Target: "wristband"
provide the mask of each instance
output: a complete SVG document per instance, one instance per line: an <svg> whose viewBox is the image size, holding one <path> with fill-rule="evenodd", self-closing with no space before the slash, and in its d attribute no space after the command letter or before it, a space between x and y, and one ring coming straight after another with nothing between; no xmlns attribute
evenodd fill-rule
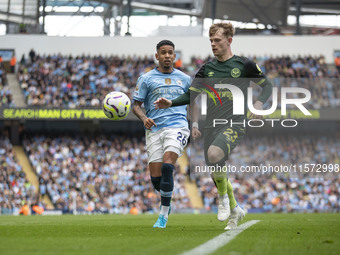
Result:
<svg viewBox="0 0 340 255"><path fill-rule="evenodd" d="M198 122L193 122L192 124L192 128L194 128L194 127L198 129Z"/></svg>

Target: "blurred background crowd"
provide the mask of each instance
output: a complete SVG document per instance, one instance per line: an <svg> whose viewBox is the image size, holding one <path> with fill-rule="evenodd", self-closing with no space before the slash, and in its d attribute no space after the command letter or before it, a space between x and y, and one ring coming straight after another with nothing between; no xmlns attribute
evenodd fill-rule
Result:
<svg viewBox="0 0 340 255"><path fill-rule="evenodd" d="M150 180L145 143L144 138L131 136L72 134L27 134L21 139L24 150L39 180L38 190L28 181L13 151L9 132L4 129L0 139L0 214L18 213L23 204L46 206L41 198L48 196L56 209L70 213L75 211L113 213L153 213L158 211L160 195L155 193ZM18 65L16 74L24 96L27 106L78 108L79 107L100 107L101 99L111 90L122 91L131 97L138 77L156 66L153 57L84 56L40 55L31 50L28 58L23 57ZM314 175L272 174L254 174L250 175L230 174L236 197L240 205L249 211L260 212L275 211L286 212L301 211L340 212L340 183L339 172L332 173ZM259 165L266 162L274 165L303 163L340 164L340 132L334 134L325 132L317 135L307 134L291 134L288 139L283 133L264 136L249 135L237 146L228 163L238 168L243 165ZM304 87L311 91L312 98L308 104L308 109L334 108L340 106L340 97L339 70L326 64L323 57L301 56L294 57L284 56L282 57L259 57L253 58L276 87ZM216 211L217 190L209 177L193 172L194 166L204 163L202 143L191 143L186 150L190 163L187 174L182 173L176 165L174 196L172 202L172 210L180 212L193 209L185 185L186 180L196 183L203 201L205 211ZM0 66L0 107L14 107L15 103L8 82L5 70ZM197 58L193 57L190 64L183 65L179 59L174 65L193 77L198 68L209 59Z"/></svg>
<svg viewBox="0 0 340 255"><path fill-rule="evenodd" d="M39 177L39 197L49 196L56 209L66 212L80 211L110 213L152 213L158 211L160 196L153 190L147 166L147 158L144 140L134 137L103 136L39 135L30 134L25 137L23 144L31 164ZM268 173L228 174L233 184L235 195L239 204L250 212L262 212L271 211L290 212L294 211L301 212L315 211L322 212L340 212L340 180L338 171L316 174L308 173L304 175L293 173ZM235 150L227 163L238 167L242 165L259 165L264 162L269 162L272 166L289 162L296 164L307 162L325 164L340 164L340 132L336 136L324 135L310 139L306 136L293 136L287 139L282 135L277 135L267 138L247 137ZM0 148L0 162L2 170L0 176L0 204L2 213L6 213L18 211L23 202L38 203L37 198L34 194L34 188L27 180L13 153L9 140L5 134L0 138L4 141ZM209 176L194 172L195 166L203 160L201 148L195 143L190 143L187 152L190 162L190 173L184 175L176 165L174 196L172 202L172 211L183 212L192 208L185 186L186 177L196 183L203 201L205 211L216 211L217 190Z"/></svg>
<svg viewBox="0 0 340 255"><path fill-rule="evenodd" d="M112 90L121 91L127 94L131 97L138 77L156 66L153 56L138 57L134 56L129 57L107 56L69 56L55 55L49 56L34 54L29 60L23 57L19 64L17 75L28 106L66 107L70 108L83 107L99 107L102 97ZM340 75L335 66L327 66L323 57L301 56L293 57L285 56L283 57L248 57L257 63L272 82L275 87L302 87L311 91L312 98L308 103L309 109L318 109L326 107L340 107L340 85L338 79ZM205 59L192 57L191 63L184 65L180 59L174 65L192 77L201 65L210 59Z"/></svg>
<svg viewBox="0 0 340 255"><path fill-rule="evenodd" d="M35 187L27 179L22 167L18 162L17 158L13 150L13 147L8 137L8 132L4 131L4 132L0 137L0 169L1 167L0 176L0 209L1 214L7 214L15 212L19 212L20 208L26 203L32 205L39 202L39 196L36 192Z"/></svg>
<svg viewBox="0 0 340 255"><path fill-rule="evenodd" d="M109 213L132 213L134 209L139 213L148 213L159 212L160 195L155 193L151 183L149 171L147 165L147 157L145 145L145 141L135 138L111 136L100 136L96 137L82 136L32 135L25 136L23 143L26 152L32 166L39 178L39 197L49 196L56 209L69 213L76 211L81 211ZM1 203L2 213L19 211L22 201L34 203L36 199L31 191L31 186L27 180L11 149L9 139L4 135L5 144L0 149L1 166L5 169L0 176L3 182L0 188L0 192L6 195ZM184 186L185 175L180 172L178 165L175 177L175 183L174 198L172 202L172 210L179 210L192 207Z"/></svg>
<svg viewBox="0 0 340 255"><path fill-rule="evenodd" d="M340 131L335 134L281 134L277 134L265 136L247 135L241 143L235 149L228 160L227 164L235 167L237 172L228 171L228 176L231 180L236 198L239 204L248 210L254 212L274 211L287 212L297 211L302 212L340 212L340 174L339 170L340 160ZM188 169L191 181L196 183L200 191L206 210L217 210L216 195L217 190L206 172L195 170L195 166L204 166L203 141L191 143L187 150L187 154L190 158L190 165ZM256 166L265 165L290 167L291 164L297 167L289 171L261 172L240 172L242 166ZM309 172L303 170L306 163L324 165L324 169L320 168L318 171L309 165Z"/></svg>

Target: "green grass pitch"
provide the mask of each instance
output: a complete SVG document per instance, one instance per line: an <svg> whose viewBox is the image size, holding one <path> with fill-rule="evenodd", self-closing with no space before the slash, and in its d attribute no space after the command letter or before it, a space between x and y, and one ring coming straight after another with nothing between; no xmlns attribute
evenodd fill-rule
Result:
<svg viewBox="0 0 340 255"><path fill-rule="evenodd" d="M214 214L171 214L166 229L153 229L152 226L157 219L157 215L107 215L75 216L71 215L57 216L0 216L0 254L4 255L23 254L32 254L36 255L43 254L101 254L157 254L161 255L172 254L179 254L192 249L224 232L225 223L219 222ZM300 254L316 255L327 254L340 254L340 214L248 214L241 224L249 220L261 220L258 223L245 230L229 243L211 254L269 254Z"/></svg>

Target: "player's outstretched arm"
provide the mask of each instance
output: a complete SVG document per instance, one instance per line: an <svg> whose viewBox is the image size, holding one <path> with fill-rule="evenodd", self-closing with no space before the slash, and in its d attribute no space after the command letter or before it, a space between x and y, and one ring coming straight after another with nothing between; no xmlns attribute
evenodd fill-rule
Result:
<svg viewBox="0 0 340 255"><path fill-rule="evenodd" d="M190 88L188 91L173 100L169 100L165 98L162 97L157 99L154 103L156 109L166 108L183 105L190 104Z"/></svg>
<svg viewBox="0 0 340 255"><path fill-rule="evenodd" d="M141 106L143 102L139 101L134 101L133 106L133 112L143 123L146 129L151 130L151 129L153 126L157 126L153 120L147 117L144 113L141 108Z"/></svg>
<svg viewBox="0 0 340 255"><path fill-rule="evenodd" d="M163 109L168 108L172 106L172 101L162 97L160 98L158 98L154 103L156 109Z"/></svg>

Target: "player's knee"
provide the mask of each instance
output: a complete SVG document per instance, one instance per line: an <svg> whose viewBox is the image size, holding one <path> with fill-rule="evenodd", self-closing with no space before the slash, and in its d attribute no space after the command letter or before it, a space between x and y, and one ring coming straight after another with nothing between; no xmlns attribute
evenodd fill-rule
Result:
<svg viewBox="0 0 340 255"><path fill-rule="evenodd" d="M176 162L178 158L178 154L179 156L181 152L180 151L177 147L173 146L169 146L164 150L166 150L163 156L163 161L164 163L174 165Z"/></svg>
<svg viewBox="0 0 340 255"><path fill-rule="evenodd" d="M212 178L215 180L223 180L227 178L227 173L224 171L217 171L212 174Z"/></svg>
<svg viewBox="0 0 340 255"><path fill-rule="evenodd" d="M162 175L162 179L166 180L164 181L168 181L172 179L173 179L173 173L174 165L166 163L162 164L162 169L161 167Z"/></svg>
<svg viewBox="0 0 340 255"><path fill-rule="evenodd" d="M157 177L155 177L151 176L151 180L154 188L156 189L154 190L160 191L161 176Z"/></svg>
<svg viewBox="0 0 340 255"><path fill-rule="evenodd" d="M207 154L209 163L215 164L216 163L220 161L225 157L224 153L222 149L216 146L210 146Z"/></svg>

